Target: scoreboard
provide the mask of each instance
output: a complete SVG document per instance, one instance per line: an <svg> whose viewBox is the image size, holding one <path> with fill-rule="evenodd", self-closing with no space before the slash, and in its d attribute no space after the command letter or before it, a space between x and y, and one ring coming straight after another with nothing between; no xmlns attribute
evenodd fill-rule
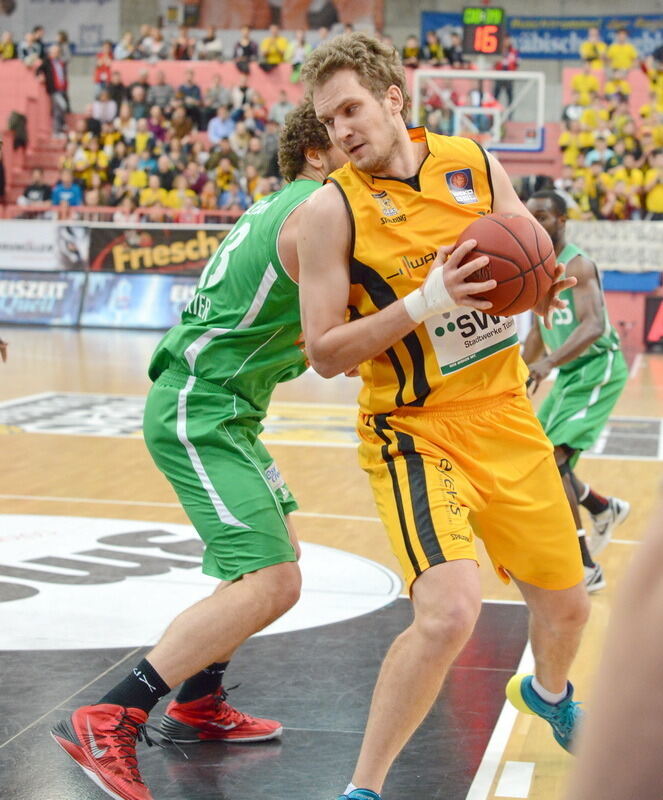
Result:
<svg viewBox="0 0 663 800"><path fill-rule="evenodd" d="M504 9L487 6L464 7L462 15L463 29L463 52L470 54L478 54L487 55L500 54L505 33L506 17Z"/></svg>

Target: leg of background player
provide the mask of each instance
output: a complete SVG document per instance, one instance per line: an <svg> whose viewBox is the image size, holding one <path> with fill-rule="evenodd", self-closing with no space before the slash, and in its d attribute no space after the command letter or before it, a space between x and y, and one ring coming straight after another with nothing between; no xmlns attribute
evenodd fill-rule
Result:
<svg viewBox="0 0 663 800"><path fill-rule="evenodd" d="M588 713L579 738L578 757L565 800L585 800L590 797L605 800L622 800L629 798L652 800L663 797L663 771L661 767L661 742L663 738L663 652L659 634L663 626L663 506L659 505L648 532L629 569L616 599Z"/></svg>
<svg viewBox="0 0 663 800"><path fill-rule="evenodd" d="M571 478L579 503L589 512L592 522L592 528L589 549L593 556L601 552L611 539L614 528L626 519L630 511L630 504L626 501L616 497L604 497L593 490L590 486L579 479L575 474L571 472Z"/></svg>
<svg viewBox="0 0 663 800"><path fill-rule="evenodd" d="M571 473L571 480L578 499L579 504L586 508L590 514L597 514L606 510L609 505L609 500L601 495L593 491L590 486L582 481L573 473Z"/></svg>
<svg viewBox="0 0 663 800"><path fill-rule="evenodd" d="M582 525L577 495L572 480L572 473L569 461L573 454L572 450L563 446L555 446L555 458L572 512L576 526L585 574L585 581L588 591L596 591L605 587L605 580L600 566L593 561L587 545L586 533Z"/></svg>

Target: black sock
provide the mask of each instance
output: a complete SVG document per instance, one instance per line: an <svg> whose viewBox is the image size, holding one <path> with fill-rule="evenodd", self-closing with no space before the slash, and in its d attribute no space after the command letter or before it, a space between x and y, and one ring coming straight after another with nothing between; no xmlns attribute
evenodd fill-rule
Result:
<svg viewBox="0 0 663 800"><path fill-rule="evenodd" d="M582 559L583 566L588 567L594 567L595 563L592 558L589 552L586 539L586 535L584 530L578 530L578 539L580 547Z"/></svg>
<svg viewBox="0 0 663 800"><path fill-rule="evenodd" d="M167 685L148 661L144 658L126 678L109 691L98 703L106 703L142 709L149 714L160 699L171 691Z"/></svg>
<svg viewBox="0 0 663 800"><path fill-rule="evenodd" d="M215 692L221 687L225 671L227 669L229 662L216 662L184 681L177 695L176 700L179 703L184 703L199 699L204 696Z"/></svg>
<svg viewBox="0 0 663 800"><path fill-rule="evenodd" d="M588 487L589 490L586 496L581 500L579 500L580 504L591 514L598 514L605 510L609 507L609 503L608 499L600 495Z"/></svg>

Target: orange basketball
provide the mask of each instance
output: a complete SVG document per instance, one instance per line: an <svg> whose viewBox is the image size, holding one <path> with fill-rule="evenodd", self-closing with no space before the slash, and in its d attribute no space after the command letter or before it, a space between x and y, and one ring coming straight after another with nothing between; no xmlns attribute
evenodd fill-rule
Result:
<svg viewBox="0 0 663 800"><path fill-rule="evenodd" d="M490 214L479 218L470 224L461 234L456 243L456 247L468 239L476 239L478 245L463 259L463 264L481 255L488 256L490 260L488 265L478 270L466 279L467 282L479 282L491 279L497 280L497 286L492 290L476 297L493 303L490 314L504 316L511 316L533 308L550 288L554 277L556 257L552 243L546 232L528 217L515 215Z"/></svg>

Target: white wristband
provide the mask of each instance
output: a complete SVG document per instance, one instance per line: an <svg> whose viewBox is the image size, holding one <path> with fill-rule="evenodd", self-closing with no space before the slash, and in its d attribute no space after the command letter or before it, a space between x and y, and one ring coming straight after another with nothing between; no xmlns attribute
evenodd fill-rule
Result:
<svg viewBox="0 0 663 800"><path fill-rule="evenodd" d="M440 267L433 270L428 276L424 284L419 288L410 293L403 298L405 309L414 322L420 323L429 318L453 309L457 305L450 296L444 283L443 274L443 269Z"/></svg>

